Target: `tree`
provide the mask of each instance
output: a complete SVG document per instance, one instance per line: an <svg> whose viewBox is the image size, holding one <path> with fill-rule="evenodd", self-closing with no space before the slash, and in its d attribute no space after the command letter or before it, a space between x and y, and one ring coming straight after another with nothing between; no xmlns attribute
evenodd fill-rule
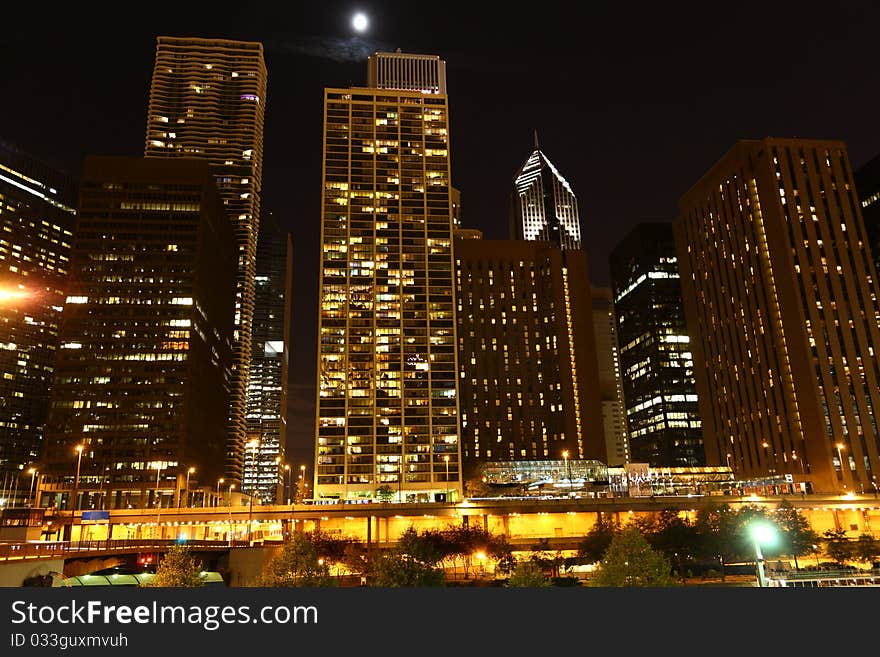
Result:
<svg viewBox="0 0 880 657"><path fill-rule="evenodd" d="M478 475L468 479L464 482L465 488L465 495L470 498L481 497L490 497L494 496L494 492L489 485L487 481L484 477Z"/></svg>
<svg viewBox="0 0 880 657"><path fill-rule="evenodd" d="M441 532L439 548L445 558L461 559L467 578L473 557L478 555L498 561L505 559L511 554L511 547L505 537L498 537L481 527L458 525L451 525Z"/></svg>
<svg viewBox="0 0 880 657"><path fill-rule="evenodd" d="M164 557L159 563L156 573L147 586L154 587L199 587L204 585L204 581L201 576L202 566L192 555L188 547L184 545L173 545L166 553Z"/></svg>
<svg viewBox="0 0 880 657"><path fill-rule="evenodd" d="M332 585L328 564L320 556L310 536L301 531L296 531L283 546L280 552L267 563L258 581L259 586L274 587L322 587Z"/></svg>
<svg viewBox="0 0 880 657"><path fill-rule="evenodd" d="M394 491L388 484L384 484L376 489L376 495L381 502L386 503L391 501L394 496Z"/></svg>
<svg viewBox="0 0 880 657"><path fill-rule="evenodd" d="M860 562L871 564L875 561L880 553L880 544L871 534L863 533L858 538L852 546L852 558Z"/></svg>
<svg viewBox="0 0 880 657"><path fill-rule="evenodd" d="M599 514L596 522L578 546L578 556L583 557L594 563L601 560L611 543L614 536L620 529L619 524L604 516L606 514Z"/></svg>
<svg viewBox="0 0 880 657"><path fill-rule="evenodd" d="M826 545L826 553L836 562L840 565L844 565L848 559L852 557L853 551L853 547L846 535L845 530L839 529L837 530L826 530L823 535L823 540Z"/></svg>
<svg viewBox="0 0 880 657"><path fill-rule="evenodd" d="M781 531L784 550L794 558L795 568L799 570L797 557L811 553L813 545L817 543L819 539L818 534L812 530L808 520L786 500L779 505L772 518Z"/></svg>
<svg viewBox="0 0 880 657"><path fill-rule="evenodd" d="M607 587L661 587L674 585L674 581L670 574L671 567L669 562L663 554L652 549L648 542L637 527L629 525L614 536L608 549L602 559L599 570L590 583L594 586Z"/></svg>
<svg viewBox="0 0 880 657"><path fill-rule="evenodd" d="M424 532L421 536L412 526L401 535L396 548L379 553L369 565L370 585L380 587L397 587L442 586L445 582L445 576L442 569L437 565L444 557L444 550L440 533L435 531Z"/></svg>
<svg viewBox="0 0 880 657"><path fill-rule="evenodd" d="M532 560L525 560L516 563L505 586L510 587L526 587L530 588L541 587L548 587L552 584L544 574L539 564Z"/></svg>
<svg viewBox="0 0 880 657"><path fill-rule="evenodd" d="M737 513L727 504L719 505L714 504L698 510L694 525L699 538L697 545L697 552L702 558L717 559L720 567L722 580L726 580L725 564L734 560L737 555L736 544L738 540L739 520Z"/></svg>
<svg viewBox="0 0 880 657"><path fill-rule="evenodd" d="M662 509L649 532L645 534L645 538L653 548L660 551L672 562L676 564L679 576L684 581L686 564L692 560L694 555L697 551L697 545L700 537L694 525L679 516L679 512L674 509Z"/></svg>

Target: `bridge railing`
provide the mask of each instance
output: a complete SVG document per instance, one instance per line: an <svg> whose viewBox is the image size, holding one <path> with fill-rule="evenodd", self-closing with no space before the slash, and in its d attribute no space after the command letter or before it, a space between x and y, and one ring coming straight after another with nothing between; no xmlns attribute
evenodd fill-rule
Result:
<svg viewBox="0 0 880 657"><path fill-rule="evenodd" d="M112 539L108 540L96 540L41 542L0 543L0 560L39 558L50 558L65 557L81 553L86 554L96 552L162 550L179 543L174 539ZM185 544L192 549L220 549L230 547L229 541L187 540ZM247 545L246 541L233 541L233 546Z"/></svg>

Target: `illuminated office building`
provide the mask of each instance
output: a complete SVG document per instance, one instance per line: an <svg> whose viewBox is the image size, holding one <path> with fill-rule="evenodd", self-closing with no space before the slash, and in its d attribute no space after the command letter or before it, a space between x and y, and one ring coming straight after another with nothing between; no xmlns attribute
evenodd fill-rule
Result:
<svg viewBox="0 0 880 657"><path fill-rule="evenodd" d="M252 448L246 449L243 489L247 494L252 491L264 504L278 501L279 486L282 481L286 434L286 410L287 378L289 359L288 332L292 247L289 233L280 228L270 212L261 221L256 264L256 283L247 417L248 443L257 442Z"/></svg>
<svg viewBox="0 0 880 657"><path fill-rule="evenodd" d="M618 343L611 289L604 287L592 287L592 316L596 347L599 388L604 436L606 442L607 466L620 466L630 461L622 379L620 367Z"/></svg>
<svg viewBox="0 0 880 657"><path fill-rule="evenodd" d="M255 288L256 255L260 215L264 120L267 84L267 73L261 43L213 39L159 36L157 40L155 63L150 90L145 151L147 157L179 157L204 159L210 163L226 211L233 223L238 246L239 271L235 299L235 353L226 466L227 479L242 480L246 437L246 412Z"/></svg>
<svg viewBox="0 0 880 657"><path fill-rule="evenodd" d="M42 469L38 462L49 405L49 391L54 367L75 216L75 187L69 177L6 143L0 141L0 497L5 507L28 503L34 479Z"/></svg>
<svg viewBox="0 0 880 657"><path fill-rule="evenodd" d="M223 474L232 355L233 307L236 268L235 237L207 163L189 159L89 157L84 164L77 221L43 461L48 477L40 504L69 508L74 490L77 508L155 508L158 494L164 507L176 505L185 494L185 482L211 485ZM74 449L83 445L81 459Z"/></svg>
<svg viewBox="0 0 880 657"><path fill-rule="evenodd" d="M562 459L565 452L570 459L607 459L602 417L588 268L585 251L561 251L555 244L540 241L482 240L478 234L459 230L455 242L457 319L462 455L467 478L479 473L479 465L488 461ZM571 285L573 280L584 281L586 285Z"/></svg>
<svg viewBox="0 0 880 657"><path fill-rule="evenodd" d="M371 87L325 90L322 218L315 488L318 497L371 498L381 489L398 499L431 500L460 495L452 245L448 101L445 91L445 63L436 56L378 53L369 60Z"/></svg>
<svg viewBox="0 0 880 657"><path fill-rule="evenodd" d="M876 156L854 173L854 177L862 214L866 229L867 239L876 269L880 269L880 156Z"/></svg>
<svg viewBox="0 0 880 657"><path fill-rule="evenodd" d="M535 149L516 175L511 200L510 230L512 239L547 241L557 244L564 250L581 249L581 237L577 201L571 186L539 148L536 141Z"/></svg>
<svg viewBox="0 0 880 657"><path fill-rule="evenodd" d="M720 466L728 457L738 476L789 475L797 484L809 479L814 489L821 492L871 491L880 466L876 412L880 407L880 308L877 282L845 145L838 141L768 139L739 142L680 200L676 239L708 463Z"/></svg>
<svg viewBox="0 0 880 657"><path fill-rule="evenodd" d="M685 316L672 223L647 222L637 225L615 248L609 256L621 367L632 461L658 467L684 467L703 466L706 462L693 368L693 360Z"/></svg>

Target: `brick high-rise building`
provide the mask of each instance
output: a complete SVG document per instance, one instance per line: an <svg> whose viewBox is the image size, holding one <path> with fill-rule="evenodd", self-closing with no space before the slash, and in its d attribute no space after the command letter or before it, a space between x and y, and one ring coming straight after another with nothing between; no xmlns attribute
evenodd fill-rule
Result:
<svg viewBox="0 0 880 657"><path fill-rule="evenodd" d="M457 381L455 338L448 102L445 86L445 64L439 57L398 53L378 53L369 59L370 87L325 90L321 252L315 490L318 497L367 498L391 493L397 499L432 500L460 490Z"/></svg>
<svg viewBox="0 0 880 657"><path fill-rule="evenodd" d="M693 372L693 360L683 304L677 256L671 223L648 222L637 225L615 248L610 255L610 267L629 435L632 462L647 463L654 467L693 467L707 464L702 439L701 421Z"/></svg>
<svg viewBox="0 0 880 657"><path fill-rule="evenodd" d="M484 240L469 231L458 231L455 246L462 438L462 456L468 477L477 474L479 464L491 461L528 460L561 460L565 451L570 459L595 459L606 462L606 456L588 267L585 251L563 251L551 242L512 240Z"/></svg>
<svg viewBox="0 0 880 657"><path fill-rule="evenodd" d="M0 483L0 495L6 507L27 503L42 468L38 461L49 408L49 395L54 367L75 216L75 187L71 178L7 143L0 142Z"/></svg>
<svg viewBox="0 0 880 657"><path fill-rule="evenodd" d="M839 141L768 139L738 142L680 201L676 240L708 462L722 466L730 453L732 465L739 476L790 475L795 481L810 480L816 491L871 491L880 465L876 412L880 409L880 292L845 146Z"/></svg>
<svg viewBox="0 0 880 657"><path fill-rule="evenodd" d="M227 479L242 481L246 438L246 412L255 288L256 255L260 213L264 122L267 86L267 73L261 43L201 38L160 36L157 40L155 63L150 90L145 152L146 157L180 157L204 159L209 162L226 211L233 224L238 245L239 274L235 296L235 345L229 437L226 460Z"/></svg>
<svg viewBox="0 0 880 657"><path fill-rule="evenodd" d="M234 234L206 161L185 159L88 157L84 165L77 222L43 461L49 480L43 488L42 504L69 508L73 496L77 508L155 507L158 493L162 506L176 506L184 495L189 468L195 468L190 483L201 482L210 488L224 470L232 347L234 289L237 264ZM83 446L80 459L75 450L77 445Z"/></svg>

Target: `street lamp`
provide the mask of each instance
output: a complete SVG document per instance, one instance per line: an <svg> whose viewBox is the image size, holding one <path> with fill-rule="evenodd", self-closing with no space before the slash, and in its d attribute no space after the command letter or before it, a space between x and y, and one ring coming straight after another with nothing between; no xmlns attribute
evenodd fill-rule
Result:
<svg viewBox="0 0 880 657"><path fill-rule="evenodd" d="M841 481L843 482L844 477L843 460L842 455L842 451L845 447L841 441L835 444L837 450L841 475ZM847 485L844 483L844 488Z"/></svg>
<svg viewBox="0 0 880 657"><path fill-rule="evenodd" d="M726 457L727 468L732 470L731 464L731 460L732 454L727 452Z"/></svg>
<svg viewBox="0 0 880 657"><path fill-rule="evenodd" d="M767 581L765 573L765 567L764 558L761 545L772 546L776 541L777 537L775 528L770 524L762 522L756 522L750 528L750 533L753 540L756 553L756 564L758 576L758 587L767 587Z"/></svg>
<svg viewBox="0 0 880 657"><path fill-rule="evenodd" d="M33 498L33 491L35 479L37 472L36 468L30 467L27 472L31 475L31 480L29 496L29 506L34 507ZM876 483L875 486L876 489Z"/></svg>
<svg viewBox="0 0 880 657"><path fill-rule="evenodd" d="M286 478L285 496L288 506L291 502L290 495L290 474L291 472L289 464L285 464L284 467Z"/></svg>
<svg viewBox="0 0 880 657"><path fill-rule="evenodd" d="M77 453L77 466L71 499L71 506L72 514L71 518L73 521L73 513L77 507L76 500L78 492L78 488L80 473L81 459L84 446L82 445L76 445L75 450Z"/></svg>
<svg viewBox="0 0 880 657"><path fill-rule="evenodd" d="M228 507L229 545L231 546L233 541L232 518L232 506L231 495L232 491L235 487L235 483L230 483L228 491Z"/></svg>
<svg viewBox="0 0 880 657"><path fill-rule="evenodd" d="M160 485L160 477L162 469L162 463L157 461L156 467L157 471L156 488L156 492L157 514L156 518L157 530L157 539L159 536L159 528L161 508Z"/></svg>
<svg viewBox="0 0 880 657"><path fill-rule="evenodd" d="M446 501L450 503L451 499L449 488L449 455L444 455L443 459L445 463L446 471L446 480L445 478L446 486Z"/></svg>
<svg viewBox="0 0 880 657"><path fill-rule="evenodd" d="M300 465L300 472L301 472L300 476L302 484L301 485L301 491L302 493L301 498L301 502L306 496L305 492L306 488L306 478L305 473L306 469L306 465Z"/></svg>
<svg viewBox="0 0 880 657"><path fill-rule="evenodd" d="M252 533L252 514L253 500L255 491L256 471L256 466L257 452L259 445L258 441L252 440L245 445L253 450L251 468L251 483L249 493L249 501L248 522L247 539L249 544L250 544Z"/></svg>
<svg viewBox="0 0 880 657"><path fill-rule="evenodd" d="M184 498L188 500L189 487L190 477L195 471L195 467L191 467L187 469L186 484L186 490L184 496ZM181 501L178 498L178 508L180 508Z"/></svg>
<svg viewBox="0 0 880 657"><path fill-rule="evenodd" d="M214 506L219 507L220 495L220 485L224 483L225 479L223 478L219 478L217 483L217 487Z"/></svg>
<svg viewBox="0 0 880 657"><path fill-rule="evenodd" d="M569 496L571 496L572 490L572 485L571 472L570 465L568 460L569 452L566 450L562 452L562 453L566 469L569 486Z"/></svg>

